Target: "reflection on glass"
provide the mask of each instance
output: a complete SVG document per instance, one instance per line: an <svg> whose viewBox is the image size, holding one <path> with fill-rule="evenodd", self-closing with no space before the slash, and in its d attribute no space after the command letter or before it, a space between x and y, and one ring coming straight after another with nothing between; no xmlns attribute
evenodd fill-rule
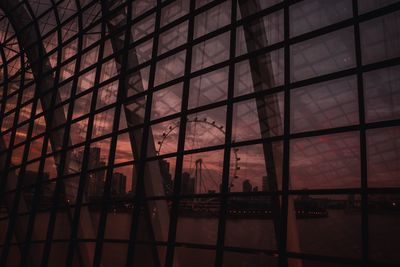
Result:
<svg viewBox="0 0 400 267"><path fill-rule="evenodd" d="M282 181L282 151L283 147L281 142L277 142L275 143L269 143L237 147L231 149L230 170L230 177L229 190L232 192L245 192L276 191L281 189Z"/></svg>
<svg viewBox="0 0 400 267"><path fill-rule="evenodd" d="M320 266L327 267L349 267L353 265L345 264L335 263L323 261L309 260L297 259L293 258L289 258L289 265L290 267L295 266L299 266L299 264L303 267L322 267Z"/></svg>
<svg viewBox="0 0 400 267"><path fill-rule="evenodd" d="M355 66L355 60L354 37L353 28L351 27L320 36L291 46L291 81L297 81L347 69Z"/></svg>
<svg viewBox="0 0 400 267"><path fill-rule="evenodd" d="M165 261L167 248L164 246L158 246L151 244L150 245L146 244L141 244L139 243L135 245L135 255L140 255L140 257L134 257L133 262L134 260L133 266L165 266Z"/></svg>
<svg viewBox="0 0 400 267"><path fill-rule="evenodd" d="M133 41L137 41L150 34L154 31L155 23L155 14L153 13L152 15L148 16L147 17L132 25L131 31L132 33L132 37Z"/></svg>
<svg viewBox="0 0 400 267"><path fill-rule="evenodd" d="M37 241L42 240L40 241L46 240L47 232L48 228L48 224L50 215L50 213L45 211L46 212L39 212L35 214L35 221L34 225L33 234L32 233L33 240ZM70 237L65 237L68 238Z"/></svg>
<svg viewBox="0 0 400 267"><path fill-rule="evenodd" d="M220 101L225 100L227 96L228 86L228 76L229 72L228 68L223 68L199 76L192 79L190 83L189 98L189 108L193 108L213 103Z"/></svg>
<svg viewBox="0 0 400 267"><path fill-rule="evenodd" d="M98 90L96 104L96 109L98 109L116 102L118 87L118 81L114 81L114 82L108 84L102 87Z"/></svg>
<svg viewBox="0 0 400 267"><path fill-rule="evenodd" d="M169 219L170 211L170 203L166 200L155 200L153 201L147 201L142 204L140 214L137 222L138 226L138 234L136 238L137 242L147 242L162 241L166 242L168 239Z"/></svg>
<svg viewBox="0 0 400 267"><path fill-rule="evenodd" d="M358 0L359 9L359 13L363 13L371 11L385 6L390 4L398 2L398 0Z"/></svg>
<svg viewBox="0 0 400 267"><path fill-rule="evenodd" d="M398 252L400 248L399 242L400 230L398 226L400 222L400 198L398 194L393 195L391 194L386 195L382 194L368 195L368 217L369 239L369 244L370 258L376 261L397 264L400 260L400 256Z"/></svg>
<svg viewBox="0 0 400 267"><path fill-rule="evenodd" d="M94 138L109 134L112 132L114 119L114 108L110 108L112 109L107 109L107 110L97 114L94 116L93 129L92 134L92 138Z"/></svg>
<svg viewBox="0 0 400 267"><path fill-rule="evenodd" d="M115 59L112 59L102 64L100 78L100 82L102 82L114 77L115 76L118 74Z"/></svg>
<svg viewBox="0 0 400 267"><path fill-rule="evenodd" d="M185 0L179 0L171 3L162 9L161 20L161 26L164 26L179 18L183 16L189 12L189 4L191 3Z"/></svg>
<svg viewBox="0 0 400 267"><path fill-rule="evenodd" d="M229 247L251 248L261 250L276 250L278 245L277 240L277 233L279 233L275 223L279 216L279 203L275 202L273 197L265 196L261 197L257 197L231 197L228 203L225 241L225 245Z"/></svg>
<svg viewBox="0 0 400 267"><path fill-rule="evenodd" d="M220 213L220 200L217 198L190 198L186 199L182 199L179 204L177 231L176 242L188 243L205 244L211 245L216 244L218 232L218 217ZM183 175L183 184L185 178Z"/></svg>
<svg viewBox="0 0 400 267"><path fill-rule="evenodd" d="M164 117L179 112L181 109L182 85L184 84L181 83L174 85L153 93L152 106L151 115L151 119L156 119Z"/></svg>
<svg viewBox="0 0 400 267"><path fill-rule="evenodd" d="M299 236L299 242L300 246L298 251L291 251L296 252L332 256L352 258L360 259L361 255L361 199L359 195L353 195L310 195L290 196L295 205L296 213L296 225Z"/></svg>
<svg viewBox="0 0 400 267"><path fill-rule="evenodd" d="M105 267L125 266L128 253L128 244L122 243L107 242L103 244L103 251L107 252L106 253L102 253L102 266Z"/></svg>
<svg viewBox="0 0 400 267"><path fill-rule="evenodd" d="M186 43L187 42L188 22L186 21L160 34L159 39L158 54L162 54L177 47Z"/></svg>
<svg viewBox="0 0 400 267"><path fill-rule="evenodd" d="M193 73L194 72L208 67L224 61L229 58L229 48L230 32L227 32L210 39L199 44L194 46L192 50L193 55L192 58L192 65L191 69Z"/></svg>
<svg viewBox="0 0 400 267"><path fill-rule="evenodd" d="M117 140L116 150L115 152L114 163L116 164L131 161L133 161L134 157L133 151L132 150L132 146L130 142L130 137L129 133L125 133L118 135Z"/></svg>
<svg viewBox="0 0 400 267"><path fill-rule="evenodd" d="M175 79L181 77L184 73L186 53L186 51L182 51L158 62L157 64L155 78L155 84L156 86L161 84Z"/></svg>
<svg viewBox="0 0 400 267"><path fill-rule="evenodd" d="M207 193L211 194L220 192L221 183L222 179L223 163L223 150L217 150L215 151L198 153L185 155L183 161L183 169L181 185L181 194L185 195L188 194L202 194Z"/></svg>
<svg viewBox="0 0 400 267"><path fill-rule="evenodd" d="M178 142L178 138L180 126L179 120L176 119L174 120L167 121L152 125L151 128L154 140L154 144L157 154L160 155L171 153L173 153L177 151Z"/></svg>
<svg viewBox="0 0 400 267"><path fill-rule="evenodd" d="M340 21L348 18L352 16L352 2L349 0L340 0L336 1L322 0L308 0L290 6L290 25L291 35L294 36L302 34Z"/></svg>
<svg viewBox="0 0 400 267"><path fill-rule="evenodd" d="M147 162L146 164L146 168L151 169L151 167L155 167L160 171L152 171L151 175L145 177L146 180L152 181L161 181L160 185L161 189L157 192L147 192L147 197L156 196L165 196L172 195L174 191L175 168L176 162L176 157L171 157Z"/></svg>
<svg viewBox="0 0 400 267"><path fill-rule="evenodd" d="M368 185L371 187L400 187L400 166L399 162L400 154L400 126L387 128L367 130L367 151Z"/></svg>
<svg viewBox="0 0 400 267"><path fill-rule="evenodd" d="M16 131L14 139L14 145L20 144L21 143L25 141L26 139L29 126L29 124L24 124L23 126L19 127Z"/></svg>
<svg viewBox="0 0 400 267"><path fill-rule="evenodd" d="M267 54L258 56L250 60L241 61L235 65L235 83L234 88L235 96L257 92L263 90L267 90L280 85L284 84L284 54L282 49L275 50Z"/></svg>
<svg viewBox="0 0 400 267"><path fill-rule="evenodd" d="M223 267L231 267L254 266L263 266L278 267L278 257L269 255L261 252L247 252L245 251L241 252L237 252L225 251L223 261Z"/></svg>
<svg viewBox="0 0 400 267"><path fill-rule="evenodd" d="M229 24L231 20L230 16L231 6L231 1L224 1L223 3L216 6L200 14L195 17L194 34L194 38L196 38L216 30L220 28Z"/></svg>
<svg viewBox="0 0 400 267"><path fill-rule="evenodd" d="M345 78L312 85L299 88L291 91L291 131L296 132L309 131L350 125L358 123L358 96L355 76L351 76Z"/></svg>
<svg viewBox="0 0 400 267"><path fill-rule="evenodd" d="M203 249L199 249L187 247L176 247L175 249L176 257L174 257L175 260L174 267L179 267L182 263L184 267L185 266L201 267L204 266L214 266L215 262L215 250Z"/></svg>
<svg viewBox="0 0 400 267"><path fill-rule="evenodd" d="M221 107L190 115L187 120L186 131L185 150L195 149L210 146L223 144L225 140L225 134L226 106Z"/></svg>
<svg viewBox="0 0 400 267"><path fill-rule="evenodd" d="M367 64L400 56L400 52L397 48L400 41L400 23L399 16L400 12L395 12L388 15L371 20L360 24L362 60L363 64Z"/></svg>
<svg viewBox="0 0 400 267"><path fill-rule="evenodd" d="M266 96L258 96L256 99L252 99L240 102L234 104L233 113L233 140L237 141L241 141L255 139L266 138L283 134L283 118L284 120L283 111L283 93L279 94L275 94Z"/></svg>
<svg viewBox="0 0 400 267"><path fill-rule="evenodd" d="M87 119L83 119L71 124L70 129L70 135L72 143L73 144L79 144L85 141L85 140L87 136L87 130L89 121L88 117Z"/></svg>
<svg viewBox="0 0 400 267"><path fill-rule="evenodd" d="M107 239L114 239L125 240L129 239L132 223L132 211L134 206L130 201L118 199L109 205L107 212L107 216L104 237Z"/></svg>
<svg viewBox="0 0 400 267"><path fill-rule="evenodd" d="M360 175L360 145L358 132L350 132L346 133L320 136L295 139L291 141L290 152L290 177L291 183L290 185L292 189L309 189L332 188L350 188L359 187L361 182Z"/></svg>
<svg viewBox="0 0 400 267"><path fill-rule="evenodd" d="M236 54L237 56L241 55L258 50L281 41L283 41L284 28L283 23L283 11L279 11L268 15L262 18L258 18L244 24L244 26L240 26L237 31L236 44ZM253 34L247 34L248 32Z"/></svg>
<svg viewBox="0 0 400 267"><path fill-rule="evenodd" d="M87 114L90 110L92 95L92 93L88 93L76 99L74 105L74 109L72 118L74 119L82 116ZM67 114L67 112L63 113L66 114ZM68 109L64 110L67 111L67 110Z"/></svg>
<svg viewBox="0 0 400 267"><path fill-rule="evenodd" d="M393 67L389 68L383 69L364 73L363 77L364 79L364 90L366 121L371 122L392 119L396 119L400 118L400 67Z"/></svg>
<svg viewBox="0 0 400 267"><path fill-rule="evenodd" d="M398 76L399 5L395 4L377 12L365 13L396 2L392 0L358 0L360 17L353 13L354 0L327 1L231 0L220 1L200 0L153 0L82 2L80 9L76 1L22 1L0 0L1 67L0 72L0 188L4 192L0 208L0 251L9 250L7 263L0 256L0 266L32 265L63 266L69 260L71 266L126 266L128 258L136 266L156 267L160 266L193 267L213 266L222 259L222 266L232 267L287 265L293 267L343 267L342 263L361 264L361 240L367 240L366 265L398 264L398 249L399 163L399 95ZM366 148L360 147L361 122L358 107L365 107ZM361 179L368 181L368 202L360 201ZM355 51L361 51L362 63L374 65L355 68ZM361 48L355 40L356 24L360 23ZM358 89L354 71L361 71L363 80ZM128 249L133 243L135 251L133 260ZM157 44L157 58L152 58L153 46ZM367 169L367 177L359 177L363 167ZM35 263L48 255L49 262ZM113 131L114 122L119 122L119 130ZM177 151L179 141L185 146L181 151ZM112 13L103 19L104 9ZM45 245L47 238L51 245L50 252ZM369 231L362 239L361 229ZM231 24L233 12L238 20ZM6 10L18 3L15 11ZM167 251L173 252L173 258L167 257ZM113 116L121 108L119 118ZM290 37L284 42L285 31Z"/></svg>
<svg viewBox="0 0 400 267"><path fill-rule="evenodd" d="M79 77L78 82L77 93L79 93L91 88L94 84L96 72L96 68L95 68L91 70L87 72L86 72Z"/></svg>
<svg viewBox="0 0 400 267"><path fill-rule="evenodd" d="M280 2L282 2L282 0L266 0L268 1L262 0L255 0L250 2L243 0L238 0L238 3L243 6L239 10L241 11L237 13L238 20L239 19L244 18L257 12L258 11L268 8Z"/></svg>

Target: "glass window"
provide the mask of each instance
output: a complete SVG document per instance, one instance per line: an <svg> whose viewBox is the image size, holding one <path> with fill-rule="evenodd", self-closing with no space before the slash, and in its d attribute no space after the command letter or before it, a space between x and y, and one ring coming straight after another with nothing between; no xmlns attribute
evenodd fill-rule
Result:
<svg viewBox="0 0 400 267"><path fill-rule="evenodd" d="M0 0L0 190L0 266L117 266L230 267L283 266L294 267L395 266L399 265L400 150L399 29L400 6L398 0L313 0L293 1L271 0L198 0L70 1Z"/></svg>
<svg viewBox="0 0 400 267"><path fill-rule="evenodd" d="M355 60L354 37L353 28L349 27L344 29L320 36L291 46L291 81L297 81L347 69L355 66Z"/></svg>
<svg viewBox="0 0 400 267"><path fill-rule="evenodd" d="M382 17L367 21L360 24L361 44L362 58L363 64L367 64L392 58L400 56L400 52L396 48L400 40L400 27L399 12L394 12Z"/></svg>
<svg viewBox="0 0 400 267"><path fill-rule="evenodd" d="M381 69L374 71L364 73L363 77L364 79L364 87L365 109L366 121L371 122L385 120L396 119L400 118L400 68L398 67L393 67L391 68Z"/></svg>

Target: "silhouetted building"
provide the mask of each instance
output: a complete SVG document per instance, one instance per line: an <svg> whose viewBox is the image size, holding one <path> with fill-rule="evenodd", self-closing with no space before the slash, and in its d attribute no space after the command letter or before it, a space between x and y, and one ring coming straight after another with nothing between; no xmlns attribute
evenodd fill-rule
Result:
<svg viewBox="0 0 400 267"><path fill-rule="evenodd" d="M190 177L190 174L186 172L185 171L182 175L181 192L183 194L194 194L195 190L195 179Z"/></svg>
<svg viewBox="0 0 400 267"><path fill-rule="evenodd" d="M242 191L245 192L251 192L252 190L252 186L249 180L247 178L244 182L243 180L242 187Z"/></svg>
<svg viewBox="0 0 400 267"><path fill-rule="evenodd" d="M117 173L113 173L112 180L112 194L117 195L125 194L126 192L126 181L127 177L124 174L116 172Z"/></svg>
<svg viewBox="0 0 400 267"><path fill-rule="evenodd" d="M25 171L23 179L23 185L24 187L31 186L35 185L39 177L37 172L26 170L28 171ZM41 179L42 182L47 181L49 178L49 174L47 173L43 173Z"/></svg>
<svg viewBox="0 0 400 267"><path fill-rule="evenodd" d="M86 185L85 190L86 195L88 198L99 197L103 195L104 187L104 183L106 170L103 168L103 169L91 172L88 173ZM101 160L100 156L101 154L101 148L97 147L93 147L89 149L88 166L88 170L94 169L105 167L105 162ZM83 160L83 151L78 152L78 159L81 163Z"/></svg>
<svg viewBox="0 0 400 267"><path fill-rule="evenodd" d="M163 159L159 161L160 165L160 169L164 187L165 193L166 195L171 194L173 190L173 186L172 177L170 173L170 163L167 161Z"/></svg>
<svg viewBox="0 0 400 267"><path fill-rule="evenodd" d="M262 183L262 191L269 191L269 179L268 181L269 177L267 176L263 176Z"/></svg>
<svg viewBox="0 0 400 267"><path fill-rule="evenodd" d="M38 172L30 171L26 170L24 174L22 183L24 188L23 193L24 197L27 202L28 206L31 206L33 203L33 197L35 193L36 189L36 187L35 186L39 178L40 178L42 183L48 180L49 180L49 174L47 173L43 173L41 177L38 176ZM44 183L46 184L41 184L40 190L42 196L39 204L41 208L45 208L50 206L48 202L52 201L51 200L54 185L52 184L48 184Z"/></svg>

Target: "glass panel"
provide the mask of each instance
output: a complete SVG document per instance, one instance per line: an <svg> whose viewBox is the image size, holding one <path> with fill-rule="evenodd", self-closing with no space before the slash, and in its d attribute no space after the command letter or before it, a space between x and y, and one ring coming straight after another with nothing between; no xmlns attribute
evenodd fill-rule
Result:
<svg viewBox="0 0 400 267"><path fill-rule="evenodd" d="M4 191L0 205L0 266L65 266L68 261L72 267L101 266L147 266L206 267L219 265L229 267L286 266L290 267L395 266L399 263L400 145L399 34L400 2L396 0L309 0L297 1L265 0L161 0L107 1L69 1L0 0L0 178L0 190ZM362 66L356 66L356 52L361 52ZM360 42L356 42L355 28L360 23Z"/></svg>
<svg viewBox="0 0 400 267"><path fill-rule="evenodd" d="M242 7L246 8L245 12L238 12L238 16L237 14L238 19L243 18L244 18L255 13L260 10L268 8L280 2L282 2L282 0L256 0L250 1L252 2L238 0L238 4L244 6ZM247 15L245 15L241 14L243 13ZM238 11L242 9L240 7L240 9Z"/></svg>
<svg viewBox="0 0 400 267"><path fill-rule="evenodd" d="M126 162L134 160L134 155L132 149L131 141L130 138L129 133L125 133L118 135L114 161L115 164L120 163Z"/></svg>
<svg viewBox="0 0 400 267"><path fill-rule="evenodd" d="M215 151L198 153L194 154L185 155L183 161L183 168L181 188L181 193L185 195L188 194L202 194L207 193L211 194L220 192L220 188L222 179L223 163L223 150L217 150Z"/></svg>
<svg viewBox="0 0 400 267"><path fill-rule="evenodd" d="M361 43L362 59L363 64L367 64L400 56L400 52L397 48L400 41L400 20L399 18L400 12L395 12L388 15L364 22L360 24Z"/></svg>
<svg viewBox="0 0 400 267"><path fill-rule="evenodd" d="M248 252L250 253L244 252L241 253L237 252L225 251L224 254L223 263L223 267L231 267L254 266L261 265L263 266L278 267L278 260L277 256L272 256L261 252L255 253L257 252Z"/></svg>
<svg viewBox="0 0 400 267"><path fill-rule="evenodd" d="M151 115L151 119L156 119L164 117L179 112L181 109L182 95L182 91L183 83L178 84L174 85L153 93L152 106Z"/></svg>
<svg viewBox="0 0 400 267"><path fill-rule="evenodd" d="M276 191L281 189L282 181L282 172L283 148L282 143L278 142L274 143L269 143L231 148L229 192L248 192L271 191Z"/></svg>
<svg viewBox="0 0 400 267"><path fill-rule="evenodd" d="M363 13L371 11L385 6L390 4L398 2L398 0L358 0L359 9L359 13Z"/></svg>
<svg viewBox="0 0 400 267"><path fill-rule="evenodd" d="M227 216L225 242L225 245L231 247L249 248L261 250L268 250L277 249L277 238L279 234L276 222L279 218L280 206L279 200L272 197L243 197L241 198L237 197L228 200Z"/></svg>
<svg viewBox="0 0 400 267"><path fill-rule="evenodd" d="M92 138L95 138L104 135L110 134L113 129L114 115L115 108L112 108L97 114L94 116L93 129L92 134Z"/></svg>
<svg viewBox="0 0 400 267"><path fill-rule="evenodd" d="M252 52L267 46L274 44L283 40L284 37L283 14L282 10L274 13L270 14L259 19L255 19L239 27L237 31L236 44L236 54L237 56ZM245 34L249 32L253 34Z"/></svg>
<svg viewBox="0 0 400 267"><path fill-rule="evenodd" d="M312 85L299 88L291 91L291 132L297 132L308 131L352 125L358 123L358 95L355 76L351 76L345 78Z"/></svg>
<svg viewBox="0 0 400 267"><path fill-rule="evenodd" d="M155 78L155 84L156 86L169 81L180 77L183 76L184 72L185 65L186 51L182 51L177 54L174 55L162 60L157 63Z"/></svg>
<svg viewBox="0 0 400 267"><path fill-rule="evenodd" d="M364 92L366 121L369 122L400 118L400 67L393 67L364 73L363 77L364 79Z"/></svg>
<svg viewBox="0 0 400 267"><path fill-rule="evenodd" d="M400 155L400 126L387 128L367 130L367 149L368 185L371 187L400 187L400 167L399 163Z"/></svg>
<svg viewBox="0 0 400 267"><path fill-rule="evenodd" d="M400 213L400 199L398 194L393 195L391 194L383 195L385 194L379 194L375 195L369 195L368 200L368 213L369 243L370 257L372 260L389 263L398 263L400 259L398 252L400 248L399 243L400 230L398 226L400 222L399 211Z"/></svg>
<svg viewBox="0 0 400 267"><path fill-rule="evenodd" d="M333 188L350 188L359 187L361 182L360 177L360 153L359 132L348 132L350 133L335 134L304 138L295 139L291 141L290 149L291 153L290 160L290 185L292 189L310 189Z"/></svg>
<svg viewBox="0 0 400 267"><path fill-rule="evenodd" d="M235 103L233 109L233 132L232 136L233 140L238 141L266 138L283 134L283 118L284 120L283 111L283 94L272 94L274 95L260 96L258 98Z"/></svg>
<svg viewBox="0 0 400 267"><path fill-rule="evenodd" d="M152 183L155 185L153 191L150 190L146 190L146 196L150 197L153 196L168 196L173 194L174 190L175 169L176 165L176 157L168 157L170 158L165 158L157 160L147 161L146 166L145 183ZM151 176L148 174L151 173Z"/></svg>
<svg viewBox="0 0 400 267"><path fill-rule="evenodd" d="M177 47L186 43L187 42L188 22L186 21L160 34L159 39L158 54L162 54Z"/></svg>
<svg viewBox="0 0 400 267"><path fill-rule="evenodd" d="M161 155L166 154L173 153L177 151L179 131L180 129L180 121L178 119L162 122L151 126L152 134L154 141L154 145L157 155Z"/></svg>
<svg viewBox="0 0 400 267"><path fill-rule="evenodd" d="M213 265L215 261L215 251L213 250L202 249L198 249L186 247L178 247L175 249L176 257L174 257L175 261L176 261L173 266L177 267L181 265L177 265L183 263L184 265L189 266L197 267L208 266L213 266Z"/></svg>
<svg viewBox="0 0 400 267"><path fill-rule="evenodd" d="M189 11L189 2L184 0L178 0L168 5L162 9L161 22L161 26L164 26L169 23L188 13Z"/></svg>
<svg viewBox="0 0 400 267"><path fill-rule="evenodd" d="M241 61L235 65L235 83L234 88L235 96L257 92L263 90L267 90L283 84L284 82L284 53L283 48L279 50L275 50L267 54L258 56L250 60Z"/></svg>
<svg viewBox="0 0 400 267"><path fill-rule="evenodd" d="M229 24L231 20L230 16L231 6L231 1L226 1L204 12L203 12L195 17L194 34L194 38L196 38L216 30L225 26Z"/></svg>
<svg viewBox="0 0 400 267"><path fill-rule="evenodd" d="M325 195L321 196L317 195L303 195L301 196L290 196L289 201L294 203L295 211L296 209L295 229L288 229L296 232L298 237L298 241L288 241L288 250L294 252L306 253L340 257L361 259L361 226L360 195Z"/></svg>
<svg viewBox="0 0 400 267"><path fill-rule="evenodd" d="M218 227L219 201L216 197L215 199L185 199L180 202L177 229L177 236L176 238L177 242L204 244L215 244L217 239Z"/></svg>
<svg viewBox="0 0 400 267"><path fill-rule="evenodd" d="M332 33L326 34L298 44L291 46L291 81L297 81L347 69L355 66L355 60L354 37L353 28L349 27Z"/></svg>
<svg viewBox="0 0 400 267"><path fill-rule="evenodd" d="M107 242L103 244L103 250L107 252L102 254L102 266L107 267L121 266L125 266L128 253L128 244L110 243Z"/></svg>
<svg viewBox="0 0 400 267"><path fill-rule="evenodd" d="M352 2L349 0L341 0L337 1L323 0L307 0L290 6L290 26L291 36L294 36L318 29L323 27L340 21L348 18L352 16Z"/></svg>
<svg viewBox="0 0 400 267"><path fill-rule="evenodd" d="M205 74L199 76L192 79L190 83L189 98L189 108L193 108L213 103L220 101L225 100L227 96L228 86L228 76L229 72L228 68L224 68L215 71L209 72Z"/></svg>
<svg viewBox="0 0 400 267"><path fill-rule="evenodd" d="M193 47L192 54L193 52L192 61L192 67L191 69L193 73L198 70L203 69L221 62L227 60L229 57L229 53L230 33L228 32L207 40Z"/></svg>
<svg viewBox="0 0 400 267"><path fill-rule="evenodd" d="M206 147L223 144L225 140L226 106L221 107L193 114L188 117L186 128L185 149L186 150L201 148Z"/></svg>
<svg viewBox="0 0 400 267"><path fill-rule="evenodd" d="M87 114L90 110L92 95L92 93L88 93L76 99L74 104L73 119L80 117Z"/></svg>

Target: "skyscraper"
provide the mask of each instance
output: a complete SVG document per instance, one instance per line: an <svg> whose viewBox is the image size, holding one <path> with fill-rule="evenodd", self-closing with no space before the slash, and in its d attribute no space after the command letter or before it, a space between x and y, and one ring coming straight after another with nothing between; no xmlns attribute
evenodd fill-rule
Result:
<svg viewBox="0 0 400 267"><path fill-rule="evenodd" d="M121 195L126 193L126 181L127 177L123 174L122 173L114 172L112 178L112 191L111 189L112 194L117 195Z"/></svg>
<svg viewBox="0 0 400 267"><path fill-rule="evenodd" d="M245 192L251 192L252 190L252 185L248 179L244 180L246 181L243 181L242 186L242 191Z"/></svg>

